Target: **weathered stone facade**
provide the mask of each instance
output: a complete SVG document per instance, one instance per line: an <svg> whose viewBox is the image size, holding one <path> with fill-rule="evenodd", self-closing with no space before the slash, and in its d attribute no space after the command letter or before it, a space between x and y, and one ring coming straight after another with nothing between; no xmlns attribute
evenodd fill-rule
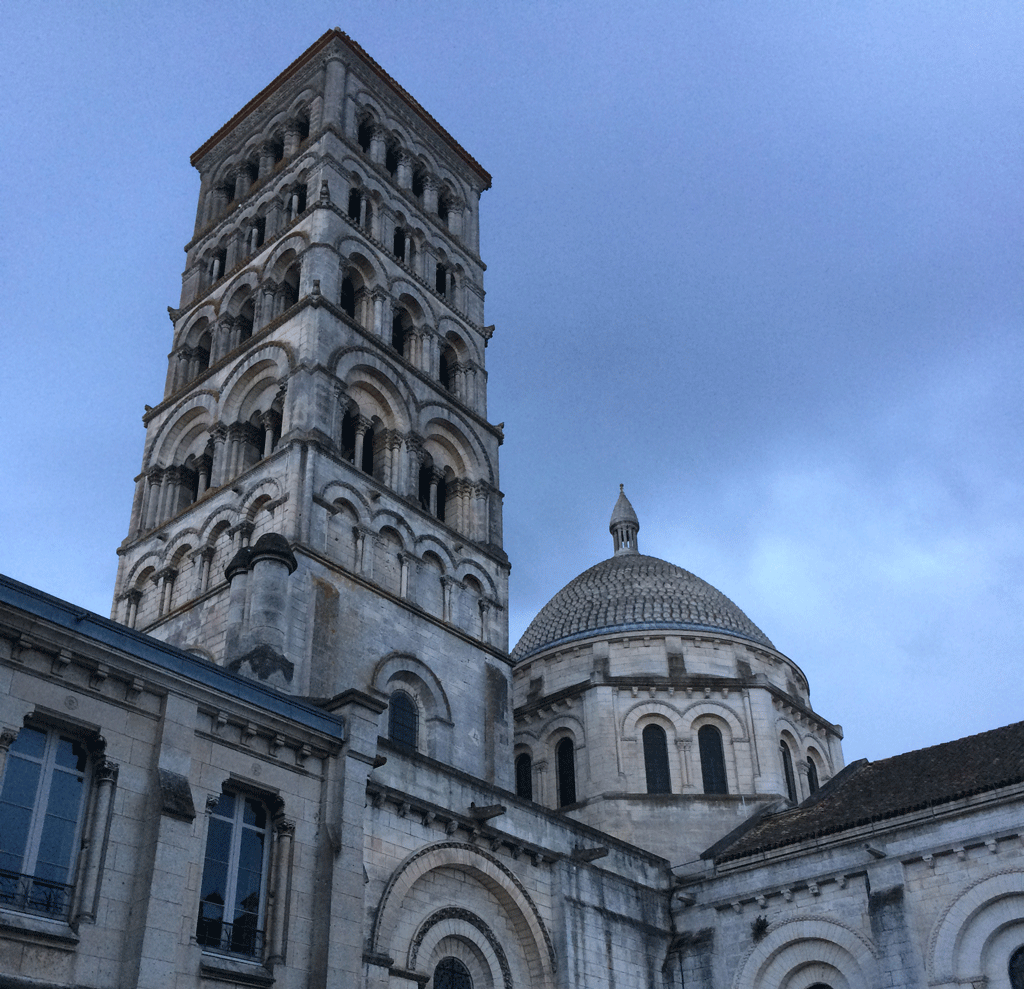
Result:
<svg viewBox="0 0 1024 989"><path fill-rule="evenodd" d="M638 552L639 521L623 492L611 515L612 554L557 593L510 654L498 463L501 428L488 423L479 202L491 176L349 37L329 31L192 156L202 182L163 400L146 414L147 438L110 621L0 578L0 989L240 986L625 989L1024 985L1024 725L879 762L844 765L840 729L812 709L806 677L725 595L681 568Z"/></svg>

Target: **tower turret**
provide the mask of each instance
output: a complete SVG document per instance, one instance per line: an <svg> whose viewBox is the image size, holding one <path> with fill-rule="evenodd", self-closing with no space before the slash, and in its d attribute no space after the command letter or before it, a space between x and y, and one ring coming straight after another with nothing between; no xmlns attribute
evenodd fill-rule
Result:
<svg viewBox="0 0 1024 989"><path fill-rule="evenodd" d="M638 547L637 536L640 525L636 514L631 504L624 493L624 485L620 483L620 492L612 513L609 530L613 536L614 555L635 554L639 552Z"/></svg>

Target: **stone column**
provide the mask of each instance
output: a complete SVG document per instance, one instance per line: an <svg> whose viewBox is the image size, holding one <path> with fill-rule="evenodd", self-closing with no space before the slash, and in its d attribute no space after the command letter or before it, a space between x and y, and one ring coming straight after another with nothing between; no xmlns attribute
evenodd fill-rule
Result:
<svg viewBox="0 0 1024 989"><path fill-rule="evenodd" d="M437 179L432 175L426 175L424 178L423 207L426 212L436 214L438 205L438 193L439 191Z"/></svg>
<svg viewBox="0 0 1024 989"><path fill-rule="evenodd" d="M398 555L401 570L400 577L400 597L404 599L408 599L409 569L409 555L401 551Z"/></svg>
<svg viewBox="0 0 1024 989"><path fill-rule="evenodd" d="M294 120L285 125L284 136L284 154L285 158L291 158L295 156L298 151L301 142L298 124Z"/></svg>
<svg viewBox="0 0 1024 989"><path fill-rule="evenodd" d="M127 592L128 606L128 612L126 624L131 628L136 628L138 617L138 608L143 596L143 591L138 588L133 588Z"/></svg>
<svg viewBox="0 0 1024 989"><path fill-rule="evenodd" d="M211 470L211 487L215 488L219 487L224 483L226 474L226 449L225 444L227 429L222 423L216 423L211 430L211 439L213 446Z"/></svg>
<svg viewBox="0 0 1024 989"><path fill-rule="evenodd" d="M366 417L361 415L354 416L355 424L355 442L354 465L358 470L362 470L365 438L366 434L372 426L372 421Z"/></svg>
<svg viewBox="0 0 1024 989"><path fill-rule="evenodd" d="M443 575L441 578L443 603L442 614L442 619L447 622L452 622L452 591L453 579L447 575Z"/></svg>
<svg viewBox="0 0 1024 989"><path fill-rule="evenodd" d="M480 598L478 604L480 619L480 639L486 644L490 644L489 623L490 602Z"/></svg>
<svg viewBox="0 0 1024 989"><path fill-rule="evenodd" d="M683 790L692 792L696 789L693 780L693 775L691 763L692 755L692 739L688 738L677 738L676 741L677 750L679 754L679 762L682 780L682 786Z"/></svg>
<svg viewBox="0 0 1024 989"><path fill-rule="evenodd" d="M266 964L271 970L283 961L285 915L289 890L291 883L292 851L295 828L295 822L281 817L274 825L275 839L273 851L273 865L268 893L269 904L268 949Z"/></svg>
<svg viewBox="0 0 1024 989"><path fill-rule="evenodd" d="M84 863L80 875L76 922L93 922L96 916L96 905L101 855L119 769L118 764L102 757L94 767L93 778L94 795L91 814L88 823L88 835L84 844Z"/></svg>
<svg viewBox="0 0 1024 989"><path fill-rule="evenodd" d="M171 608L173 592L174 582L179 572L170 567L167 567L160 571L157 576L160 580L159 591L160 595L159 602L158 617L163 617Z"/></svg>
<svg viewBox="0 0 1024 989"><path fill-rule="evenodd" d="M408 151L401 149L398 154L398 165L395 176L397 185L403 189L410 189L412 184L413 160L411 155Z"/></svg>
<svg viewBox="0 0 1024 989"><path fill-rule="evenodd" d="M262 180L268 176L273 170L275 164L272 146L270 142L266 142L260 145L259 154L258 179Z"/></svg>
<svg viewBox="0 0 1024 989"><path fill-rule="evenodd" d="M369 156L374 163L381 164L385 161L386 149L386 135L384 130L380 125L374 124L371 129L371 136Z"/></svg>
<svg viewBox="0 0 1024 989"><path fill-rule="evenodd" d="M325 67L325 76L322 118L322 125L334 124L343 131L343 106L346 76L346 67L340 58L332 56L328 58Z"/></svg>
<svg viewBox="0 0 1024 989"><path fill-rule="evenodd" d="M211 546L205 546L199 555L200 569L200 593L204 594L208 591L210 584L210 578L213 560L215 556L215 547Z"/></svg>

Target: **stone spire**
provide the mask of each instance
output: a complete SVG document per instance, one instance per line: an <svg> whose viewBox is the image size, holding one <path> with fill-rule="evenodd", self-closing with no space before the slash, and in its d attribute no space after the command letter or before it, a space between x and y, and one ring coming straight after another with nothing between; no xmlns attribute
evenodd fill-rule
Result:
<svg viewBox="0 0 1024 989"><path fill-rule="evenodd" d="M636 513L623 491L624 486L620 483L620 492L612 513L609 530L613 536L614 546L614 555L638 554L637 534L640 526Z"/></svg>

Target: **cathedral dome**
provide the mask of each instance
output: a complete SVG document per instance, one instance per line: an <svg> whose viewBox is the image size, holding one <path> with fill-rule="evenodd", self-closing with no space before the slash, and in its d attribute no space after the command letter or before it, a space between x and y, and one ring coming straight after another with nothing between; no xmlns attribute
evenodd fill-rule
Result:
<svg viewBox="0 0 1024 989"><path fill-rule="evenodd" d="M661 559L640 554L635 548L635 533L640 524L622 493L611 518L613 535L618 525L627 520L631 531L629 549L616 539L616 555L595 565L563 587L540 611L510 654L513 661L519 661L554 645L613 632L653 630L670 630L730 634L775 649L770 640L729 598L700 578L682 568Z"/></svg>

